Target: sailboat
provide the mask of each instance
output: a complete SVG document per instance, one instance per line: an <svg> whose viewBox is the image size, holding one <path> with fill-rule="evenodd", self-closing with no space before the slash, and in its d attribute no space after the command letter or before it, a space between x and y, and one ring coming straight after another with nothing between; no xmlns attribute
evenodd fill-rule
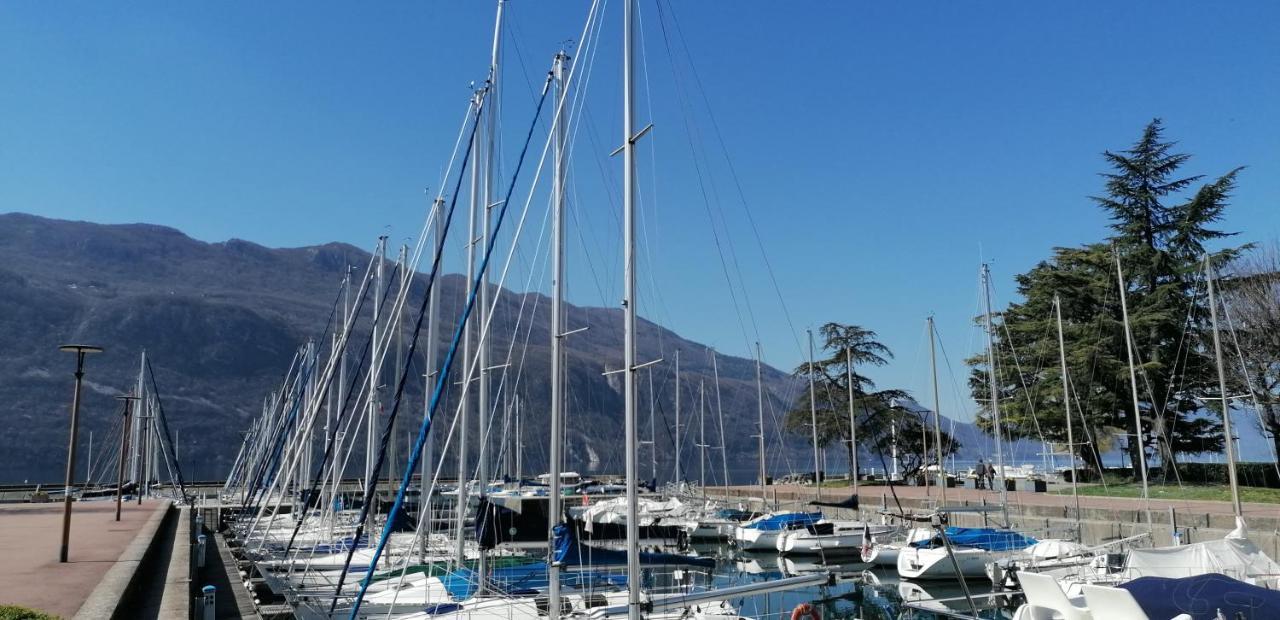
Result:
<svg viewBox="0 0 1280 620"><path fill-rule="evenodd" d="M897 572L903 579L953 579L959 577L980 577L985 575L989 563L1035 544L1038 540L1006 528L965 528L940 526L950 514L993 510L989 507L976 508L955 508L941 507L932 515L920 518L935 523L936 533L927 539L909 543L900 549L897 559ZM1000 505L994 509L1002 512L1004 524L1008 523L1006 490L1002 440L1002 428L996 378L993 318L990 294L990 270L984 263L981 271L984 290L988 377L990 389L990 404L996 441L997 483L1001 496Z"/></svg>

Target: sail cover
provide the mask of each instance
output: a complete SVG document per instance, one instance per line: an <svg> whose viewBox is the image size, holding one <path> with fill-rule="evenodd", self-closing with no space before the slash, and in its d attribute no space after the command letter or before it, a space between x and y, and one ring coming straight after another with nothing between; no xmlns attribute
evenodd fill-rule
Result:
<svg viewBox="0 0 1280 620"><path fill-rule="evenodd" d="M1230 535L1226 538L1179 546L1129 550L1126 568L1131 577L1149 577L1181 578L1213 573L1219 573L1252 584L1275 583L1280 577L1280 566L1247 538Z"/></svg>
<svg viewBox="0 0 1280 620"><path fill-rule="evenodd" d="M1038 541L1033 538L1012 530L989 528L975 528L947 527L946 532L947 537L953 546L977 548L989 551L1008 551L1026 549ZM929 548L941 546L942 542L935 537L911 543L914 547L923 548Z"/></svg>
<svg viewBox="0 0 1280 620"><path fill-rule="evenodd" d="M1142 577L1119 586L1129 592L1147 615L1152 618L1173 618L1187 613L1195 620L1212 620L1220 617L1252 619L1274 618L1280 615L1280 592L1270 590L1243 582L1220 574L1206 574L1182 578Z"/></svg>

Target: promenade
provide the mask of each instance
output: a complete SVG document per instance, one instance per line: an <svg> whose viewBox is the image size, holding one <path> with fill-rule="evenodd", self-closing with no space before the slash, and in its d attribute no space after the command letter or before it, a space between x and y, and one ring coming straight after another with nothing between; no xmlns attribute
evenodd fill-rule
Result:
<svg viewBox="0 0 1280 620"><path fill-rule="evenodd" d="M130 501L124 504L120 522L114 521L115 505L113 501L74 502L73 507L68 563L58 562L63 506L62 502L37 504L0 504L0 599L0 604L15 604L68 618L73 617L110 570L158 512L169 507L169 501L149 500L140 505Z"/></svg>

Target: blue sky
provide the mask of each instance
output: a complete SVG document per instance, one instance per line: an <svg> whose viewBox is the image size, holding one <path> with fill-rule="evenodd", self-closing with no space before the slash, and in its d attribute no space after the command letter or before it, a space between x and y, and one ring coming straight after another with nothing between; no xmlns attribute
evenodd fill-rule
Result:
<svg viewBox="0 0 1280 620"><path fill-rule="evenodd" d="M640 122L656 124L640 155L645 225L641 312L689 337L740 355L759 336L770 363L788 369L802 358L803 329L834 319L876 329L897 354L896 364L870 373L883 385L911 388L928 400L924 319L934 313L954 368L981 343L969 320L978 311L978 263L992 260L998 304L1011 298L1012 278L1058 247L1104 237L1106 219L1086 198L1101 191L1102 150L1125 148L1156 115L1193 158L1187 171L1212 175L1247 164L1224 226L1251 241L1280 237L1280 6L1273 2L875 3L710 2L663 4L642 0L644 42ZM486 76L493 2L392 3L6 3L0 10L0 210L103 222L146 222L170 225L208 242L238 237L271 246L300 246L338 240L366 247L387 230L395 241L417 233L425 210L424 188L438 186L472 83ZM620 290L616 191L620 162L606 156L619 142L618 0L611 0L573 166L578 241L570 246L572 302L615 306ZM532 112L532 96L559 44L579 36L588 3L513 0L505 39L503 171L509 171ZM944 414L969 409L968 401L945 387ZM527 263L508 283L521 287L534 267ZM529 242L526 260L543 251Z"/></svg>

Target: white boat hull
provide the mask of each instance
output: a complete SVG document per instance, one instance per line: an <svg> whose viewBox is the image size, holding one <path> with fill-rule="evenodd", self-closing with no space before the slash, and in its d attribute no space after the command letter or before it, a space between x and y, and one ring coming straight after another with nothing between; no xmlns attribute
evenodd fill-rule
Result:
<svg viewBox="0 0 1280 620"><path fill-rule="evenodd" d="M986 564L997 559L998 555L985 550L973 548L953 548L954 563L945 548L919 548L905 545L899 552L897 560L897 568L899 576L904 579L930 580L935 579L956 579L956 564L964 577L986 577Z"/></svg>

